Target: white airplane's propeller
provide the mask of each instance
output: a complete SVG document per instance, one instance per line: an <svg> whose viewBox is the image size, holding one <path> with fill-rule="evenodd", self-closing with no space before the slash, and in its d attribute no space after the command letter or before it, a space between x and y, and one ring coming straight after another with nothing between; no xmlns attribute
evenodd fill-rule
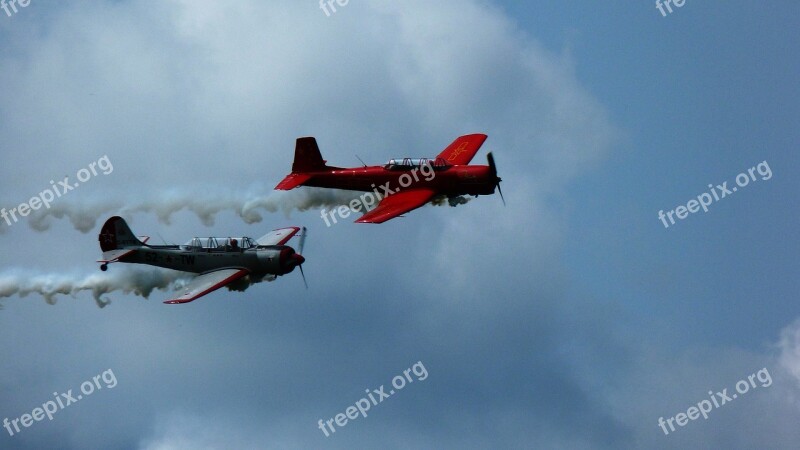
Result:
<svg viewBox="0 0 800 450"><path fill-rule="evenodd" d="M504 207L506 205L501 188L500 187L501 178L497 176L497 169L493 155L490 151L487 155L488 164L490 168L490 171L495 180L495 183L502 200Z"/></svg>
<svg viewBox="0 0 800 450"><path fill-rule="evenodd" d="M301 232L301 234L299 238L298 253L302 255L304 247L306 237L307 229L306 227L302 227Z"/></svg>
<svg viewBox="0 0 800 450"><path fill-rule="evenodd" d="M303 281L304 281L305 288L308 289L308 285L304 273L302 266L302 263L299 267Z"/></svg>
<svg viewBox="0 0 800 450"><path fill-rule="evenodd" d="M297 253L302 256L303 251L307 232L307 227L302 227L301 234L299 238L298 251ZM303 271L302 262L298 266L305 285L306 289L308 289L307 281Z"/></svg>

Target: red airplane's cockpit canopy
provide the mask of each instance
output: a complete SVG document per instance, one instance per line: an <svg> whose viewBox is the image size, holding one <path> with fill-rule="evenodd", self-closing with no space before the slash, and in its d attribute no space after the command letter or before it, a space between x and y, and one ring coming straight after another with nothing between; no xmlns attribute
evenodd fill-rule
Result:
<svg viewBox="0 0 800 450"><path fill-rule="evenodd" d="M230 250L247 249L257 247L257 243L254 239L247 237L202 237L204 238L194 237L181 247L186 250L193 249L209 249Z"/></svg>
<svg viewBox="0 0 800 450"><path fill-rule="evenodd" d="M409 170L415 167L419 167L423 165L427 165L432 166L434 170L440 170L449 167L450 165L445 159L441 158L430 159L428 158L403 158L401 159L390 159L384 166L385 169L390 170Z"/></svg>

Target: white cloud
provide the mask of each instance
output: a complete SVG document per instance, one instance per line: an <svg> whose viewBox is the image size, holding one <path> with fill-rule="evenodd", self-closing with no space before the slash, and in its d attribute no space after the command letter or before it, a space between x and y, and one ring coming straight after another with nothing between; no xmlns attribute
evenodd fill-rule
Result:
<svg viewBox="0 0 800 450"><path fill-rule="evenodd" d="M780 334L780 338L777 344L780 351L779 360L781 367L793 376L800 387L800 318L783 329Z"/></svg>
<svg viewBox="0 0 800 450"><path fill-rule="evenodd" d="M279 442L317 443L315 420L343 403L337 388L362 390L354 374L378 384L386 365L403 356L455 363L431 373L431 389L409 393L380 415L346 430L352 438L366 433L377 443L389 432L396 436L460 434L450 442L522 442L534 436L529 421L543 421L551 433L535 442L545 446L566 442L582 448L597 437L613 444L624 430L580 384L579 369L563 362L563 324L580 326L588 337L604 336L605 325L585 326L595 310L576 301L565 302L555 254L563 234L561 213L551 202L576 175L607 155L617 133L602 107L581 85L569 57L544 48L499 10L478 1L353 2L329 18L312 2L143 2L63 6L49 20L47 34L29 34L21 52L0 53L0 67L16 67L0 109L21 113L0 126L14 155L27 155L0 169L0 186L10 202L25 200L62 171L70 173L106 153L114 163L115 172L72 193L63 203L92 206L98 197L180 206L186 195L170 196L166 192L196 193L202 211L235 208L237 193L250 192L254 184L272 186L289 170L295 137L316 134L325 157L333 164L355 163L355 153L371 163L398 156L434 156L459 133L487 132L490 140L474 162L483 163L486 151L495 151L509 206L504 208L497 197L484 197L457 208L427 208L397 222L369 229L346 223L325 231L315 211L309 244L316 262L308 261L309 284L326 287L280 309L298 294L288 279L235 297L243 307L246 298L271 307L237 314L217 308L232 296L223 293L192 310L172 310L107 324L129 355L151 355L160 366L125 384L121 366L119 394L165 425L152 432L136 430L142 448L213 447L229 443L219 438L233 419L224 411L193 408L193 400L179 394L206 390L208 380L234 380L214 400L235 403L257 396L294 405L302 417L272 428ZM70 259L51 258L49 264L92 261L97 241L54 223L49 235L33 234L18 225L3 237L30 241L28 248L12 247L7 254L21 265L55 246ZM156 352L149 336L138 336L136 319L154 321L169 329L176 322L198 321L196 327ZM170 236L192 236L202 224L194 218L177 215L168 230ZM458 431L459 421L480 422L492 416L508 438L487 435L478 427ZM352 285L363 272L397 284L386 290ZM240 407L262 421L283 414L254 401ZM586 420L596 424L564 436L559 420ZM224 212L214 226L228 230L243 226L240 217ZM263 372L278 371L266 392L242 391L241 385L263 385ZM265 434L245 425L242 446L260 442ZM496 369L510 386L525 384L521 395L509 388L496 392ZM279 332L297 347L264 349ZM419 421L447 425L444 431L426 431ZM576 402L555 418L550 411L564 402ZM192 414L170 415L180 407L191 408ZM167 210L152 204L145 216ZM344 447L347 434L330 442ZM573 319L574 308L586 314Z"/></svg>

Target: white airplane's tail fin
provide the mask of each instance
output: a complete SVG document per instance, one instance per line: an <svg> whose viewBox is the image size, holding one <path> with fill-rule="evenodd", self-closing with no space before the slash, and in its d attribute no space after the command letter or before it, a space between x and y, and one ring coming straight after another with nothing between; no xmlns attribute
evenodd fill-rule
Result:
<svg viewBox="0 0 800 450"><path fill-rule="evenodd" d="M102 228L98 238L101 249L104 253L110 251L120 249L133 248L145 246L145 243L132 233L125 220L118 216L113 216L106 221Z"/></svg>

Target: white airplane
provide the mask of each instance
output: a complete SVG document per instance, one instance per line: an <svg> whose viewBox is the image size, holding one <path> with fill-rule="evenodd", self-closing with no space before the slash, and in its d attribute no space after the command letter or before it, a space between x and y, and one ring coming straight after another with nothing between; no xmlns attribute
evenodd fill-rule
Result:
<svg viewBox="0 0 800 450"><path fill-rule="evenodd" d="M193 238L185 245L147 245L148 236L136 237L123 218L114 215L105 222L98 237L102 253L100 270L106 271L110 263L120 262L150 265L199 274L183 290L181 295L163 302L169 304L187 303L225 286L235 290L242 290L250 284L266 280L271 281L279 276L287 274L299 267L305 284L305 278L302 268L305 258L301 255L306 235L305 226L299 237L298 252L285 244L302 229L291 227L276 229L256 240L246 237L219 237Z"/></svg>

